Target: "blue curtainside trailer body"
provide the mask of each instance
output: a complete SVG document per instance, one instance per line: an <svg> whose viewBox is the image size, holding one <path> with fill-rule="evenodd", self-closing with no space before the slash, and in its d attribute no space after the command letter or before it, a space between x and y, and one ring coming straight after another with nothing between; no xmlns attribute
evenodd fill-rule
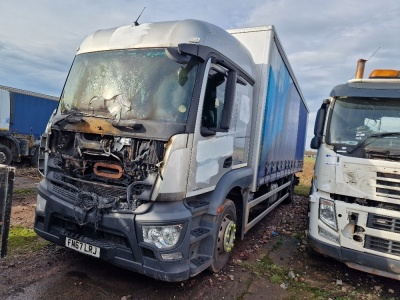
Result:
<svg viewBox="0 0 400 300"><path fill-rule="evenodd" d="M3 86L0 85L0 163L5 164L9 164L13 161L20 161L22 157L31 157L34 164L36 164L35 151L39 143L40 136L45 130L48 120L52 113L58 105L58 98L56 97Z"/></svg>
<svg viewBox="0 0 400 300"><path fill-rule="evenodd" d="M272 51L272 62L269 70L268 87L265 105L265 113L262 128L262 133L260 147L260 159L258 167L258 185L267 183L283 177L292 172L301 171L304 154L306 126L308 114L306 104L302 100L300 93L293 80L281 56L275 47Z"/></svg>
<svg viewBox="0 0 400 300"><path fill-rule="evenodd" d="M256 77L261 80L255 82L255 100L253 104L253 121L251 133L253 144L249 146L252 154L251 163L253 167L253 180L252 189L255 193L260 187L286 177L302 170L305 147L306 130L308 117L308 108L300 89L292 69L278 38L274 26L267 26L230 31L235 37L247 46L256 63L255 67ZM260 40L267 41L260 44Z"/></svg>

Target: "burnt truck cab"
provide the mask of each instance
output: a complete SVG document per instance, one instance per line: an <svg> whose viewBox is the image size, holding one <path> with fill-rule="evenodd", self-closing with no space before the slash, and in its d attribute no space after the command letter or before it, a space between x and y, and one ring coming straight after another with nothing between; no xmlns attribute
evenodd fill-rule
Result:
<svg viewBox="0 0 400 300"><path fill-rule="evenodd" d="M44 177L39 185L34 229L38 235L53 242L147 275L167 281L179 281L195 275L208 267L217 272L224 265L233 242L236 228L234 212L227 218L218 223L218 208L223 206L226 196L235 186L244 187L251 181L252 169L246 168L251 122L243 122L238 111L245 109L250 119L254 66L250 52L229 33L209 23L191 20L127 26L98 31L86 38L78 49L63 90L57 111L50 121L41 142L40 169ZM219 233L221 222L226 232ZM213 202L203 200L212 196Z"/></svg>

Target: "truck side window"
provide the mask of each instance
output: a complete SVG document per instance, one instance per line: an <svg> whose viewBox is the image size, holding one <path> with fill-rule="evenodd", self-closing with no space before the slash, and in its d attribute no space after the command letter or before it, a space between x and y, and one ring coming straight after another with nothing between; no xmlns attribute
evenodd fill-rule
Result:
<svg viewBox="0 0 400 300"><path fill-rule="evenodd" d="M205 94L202 117L202 126L208 128L218 131L220 130L221 118L222 113L225 99L226 79L227 74L226 69L218 65L216 70L212 68L209 73L208 78Z"/></svg>

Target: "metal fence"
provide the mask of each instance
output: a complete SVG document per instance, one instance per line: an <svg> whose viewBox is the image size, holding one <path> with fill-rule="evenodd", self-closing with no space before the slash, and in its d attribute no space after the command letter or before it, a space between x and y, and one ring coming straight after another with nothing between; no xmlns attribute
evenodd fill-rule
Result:
<svg viewBox="0 0 400 300"><path fill-rule="evenodd" d="M4 165L0 165L0 258L6 257L7 253L7 245L9 232L11 212L12 202L12 197L13 187L15 172L15 168Z"/></svg>

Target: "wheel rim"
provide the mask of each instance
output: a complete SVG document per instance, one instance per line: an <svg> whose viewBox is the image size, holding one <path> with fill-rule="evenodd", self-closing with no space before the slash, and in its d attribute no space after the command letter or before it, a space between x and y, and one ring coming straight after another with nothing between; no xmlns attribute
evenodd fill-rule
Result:
<svg viewBox="0 0 400 300"><path fill-rule="evenodd" d="M6 156L4 152L0 152L0 164L3 164L6 160Z"/></svg>
<svg viewBox="0 0 400 300"><path fill-rule="evenodd" d="M234 245L236 229L236 225L235 222L230 219L228 215L226 216L225 216L221 224L218 236L218 253L221 254L226 253L231 251Z"/></svg>

